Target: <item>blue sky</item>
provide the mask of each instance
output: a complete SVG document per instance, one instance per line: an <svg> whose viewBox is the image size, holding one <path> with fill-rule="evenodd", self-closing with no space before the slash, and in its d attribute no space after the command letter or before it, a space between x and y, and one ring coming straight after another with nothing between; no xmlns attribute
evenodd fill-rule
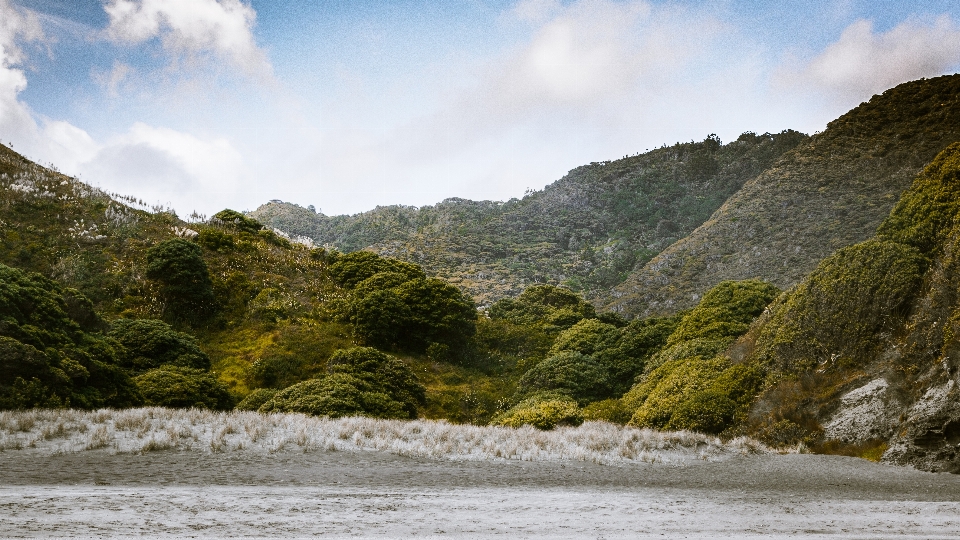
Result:
<svg viewBox="0 0 960 540"><path fill-rule="evenodd" d="M904 81L956 72L960 66L960 3L944 1L661 2L604 0L437 1L93 0L0 0L0 139L31 158L109 190L172 206L183 216L194 210L208 214L223 208L252 209L271 198L315 206L327 214L352 213L387 204L426 205L451 197L504 200L544 186L580 164L620 157L678 141L699 140L714 132L727 142L745 131L822 130L827 122L875 94Z"/></svg>

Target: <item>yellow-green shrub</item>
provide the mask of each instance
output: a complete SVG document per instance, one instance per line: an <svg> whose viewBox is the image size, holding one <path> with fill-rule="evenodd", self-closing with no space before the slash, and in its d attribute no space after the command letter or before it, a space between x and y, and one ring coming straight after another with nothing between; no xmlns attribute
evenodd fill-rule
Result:
<svg viewBox="0 0 960 540"><path fill-rule="evenodd" d="M575 401L565 396L552 393L546 393L532 396L522 401L515 406L498 415L491 421L492 425L510 426L515 428L525 425L529 425L542 430L550 430L557 426L565 425L576 426L581 424L584 420L583 413Z"/></svg>

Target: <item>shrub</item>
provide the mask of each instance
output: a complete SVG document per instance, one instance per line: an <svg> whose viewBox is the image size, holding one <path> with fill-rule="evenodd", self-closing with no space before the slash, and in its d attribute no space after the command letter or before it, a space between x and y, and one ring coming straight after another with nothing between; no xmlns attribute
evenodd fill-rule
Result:
<svg viewBox="0 0 960 540"><path fill-rule="evenodd" d="M741 281L723 281L709 290L694 309L684 316L676 330L668 339L668 346L693 339L720 339L738 337L746 332L751 322L764 311L767 305L775 299L780 291L772 284L758 280L745 280Z"/></svg>
<svg viewBox="0 0 960 540"><path fill-rule="evenodd" d="M610 387L607 371L591 357L577 352L567 351L557 354L539 363L524 374L517 383L518 395L529 395L537 392L552 391L566 395L578 402L585 403L609 396Z"/></svg>
<svg viewBox="0 0 960 540"><path fill-rule="evenodd" d="M644 368L645 373L649 373L668 362L696 356L706 358L716 357L728 348L733 341L733 338L712 339L697 338L677 343L658 352L649 359Z"/></svg>
<svg viewBox="0 0 960 540"><path fill-rule="evenodd" d="M403 274L408 280L425 279L426 275L418 265L390 258L381 257L374 253L363 251L358 251L337 257L329 267L329 273L335 280L343 286L352 289L356 287L359 283L377 274L386 272Z"/></svg>
<svg viewBox="0 0 960 540"><path fill-rule="evenodd" d="M493 320L504 320L523 325L538 325L550 331L557 332L571 327L581 320L596 318L596 309L571 290L550 285L537 285L526 288L516 299L503 299L493 304L487 313Z"/></svg>
<svg viewBox="0 0 960 540"><path fill-rule="evenodd" d="M207 266L202 257L202 251L198 245L182 239L171 239L157 244L147 251L146 276L159 284L164 302L163 315L167 320L199 323L210 317L215 312L215 300Z"/></svg>
<svg viewBox="0 0 960 540"><path fill-rule="evenodd" d="M456 288L438 279L417 279L404 282L392 289L380 290L355 296L349 307L350 319L360 340L369 345L399 349L422 353L433 343L445 345L455 351L463 349L469 339L476 331L477 314L473 301Z"/></svg>
<svg viewBox="0 0 960 540"><path fill-rule="evenodd" d="M258 221L247 216L239 212L229 209L225 209L212 216L226 225L231 226L240 231L256 235L260 230L264 229L264 225Z"/></svg>
<svg viewBox="0 0 960 540"><path fill-rule="evenodd" d="M278 392L276 389L265 388L261 388L255 390L249 394L235 406L237 410L252 411L257 411L266 403L275 397Z"/></svg>
<svg viewBox="0 0 960 540"><path fill-rule="evenodd" d="M577 426L583 423L584 419L583 414L576 402L566 396L548 393L531 396L525 399L513 407L498 415L491 421L491 425L498 425L518 428L526 424L542 430L550 430L558 426Z"/></svg>
<svg viewBox="0 0 960 540"><path fill-rule="evenodd" d="M323 377L302 382L281 391L259 408L260 412L268 413L277 412L293 412L334 418L346 416L361 415L379 418L393 418L397 419L410 417L403 403L382 392L377 392L373 384L346 373L334 373Z"/></svg>
<svg viewBox="0 0 960 540"><path fill-rule="evenodd" d="M426 403L426 390L407 365L394 357L368 347L355 347L341 350L334 353L327 363L327 372L333 374L348 374L369 383L375 391L385 393L392 399L401 403L409 418L417 418L417 406Z"/></svg>
<svg viewBox="0 0 960 540"><path fill-rule="evenodd" d="M108 335L118 341L126 350L121 356L120 365L129 370L140 372L156 368L162 365L170 365L203 370L209 370L211 365L209 357L201 350L195 338L188 334L174 330L171 326L159 320L139 319L120 319L113 322Z"/></svg>
<svg viewBox="0 0 960 540"><path fill-rule="evenodd" d="M135 406L141 402L139 392L129 377L118 365L118 348L115 342L87 330L99 327L101 323L88 299L77 291L63 288L56 283L39 275L0 265L0 408L61 407L87 408Z"/></svg>
<svg viewBox="0 0 960 540"><path fill-rule="evenodd" d="M234 249L236 245L235 239L233 235L225 233L217 229L208 228L200 231L196 239L200 245L212 251L222 252L220 253L228 252Z"/></svg>
<svg viewBox="0 0 960 540"><path fill-rule="evenodd" d="M225 386L213 374L201 370L174 366L164 366L146 372L134 379L143 396L145 405L176 408L202 408L218 410L228 410L234 407L234 399Z"/></svg>
<svg viewBox="0 0 960 540"><path fill-rule="evenodd" d="M633 411L626 409L621 400L612 398L591 403L584 407L582 412L584 420L604 421L619 424L626 424L630 419Z"/></svg>
<svg viewBox="0 0 960 540"><path fill-rule="evenodd" d="M894 331L905 316L906 308L920 286L924 262L917 250L907 245L881 240L870 240L840 250L821 262L813 272L799 284L795 290L772 308L772 315L759 332L754 359L779 374L798 373L818 366L861 365L875 354L880 333Z"/></svg>
<svg viewBox="0 0 960 540"><path fill-rule="evenodd" d="M728 365L728 360L722 357L706 360L699 357L693 357L666 363L649 374L646 380L637 385L624 396L623 401L628 408L635 410L629 423L636 426L663 429L670 423L672 415L679 405L687 399L704 390L719 376Z"/></svg>
<svg viewBox="0 0 960 540"><path fill-rule="evenodd" d="M954 222L955 217L960 213L960 143L953 143L940 153L922 172L914 181L910 189L904 193L888 217L878 228L877 239L910 245L924 255L930 256L941 250Z"/></svg>
<svg viewBox="0 0 960 540"><path fill-rule="evenodd" d="M566 351L578 352L584 355L592 355L601 350L609 348L614 344L619 336L619 332L616 327L599 321L594 318L580 321L558 335L549 353L556 354Z"/></svg>

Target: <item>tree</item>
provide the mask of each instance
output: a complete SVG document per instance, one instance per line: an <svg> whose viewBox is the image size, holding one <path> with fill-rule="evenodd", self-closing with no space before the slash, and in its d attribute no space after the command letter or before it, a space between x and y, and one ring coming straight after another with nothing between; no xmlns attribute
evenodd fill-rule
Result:
<svg viewBox="0 0 960 540"><path fill-rule="evenodd" d="M319 416L339 417L343 416L360 415L382 418L417 418L418 407L426 402L425 390L411 370L398 359L368 347L356 347L338 351L328 360L327 373L319 377L293 385L279 392L258 409L262 412L297 412Z"/></svg>
<svg viewBox="0 0 960 540"><path fill-rule="evenodd" d="M572 351L563 351L539 363L524 374L517 383L518 395L528 395L545 391L555 391L568 396L581 404L608 397L610 390L609 377L606 369L595 361L593 357Z"/></svg>
<svg viewBox="0 0 960 540"><path fill-rule="evenodd" d="M88 299L77 291L65 289L55 282L35 273L25 272L0 264L0 409L42 407L55 408L64 407L85 408L136 406L141 403L139 392L124 370L118 366L119 347L116 342L88 330L101 324Z"/></svg>
<svg viewBox="0 0 960 540"><path fill-rule="evenodd" d="M151 406L182 408L204 408L218 410L230 410L236 402L224 384L219 381L213 374L201 370L168 365L148 371L134 379L142 394L146 405Z"/></svg>
<svg viewBox="0 0 960 540"><path fill-rule="evenodd" d="M407 280L423 279L427 276L418 265L394 259L381 257L373 252L359 251L340 256L330 265L329 270L332 277L343 286L352 289L356 287L359 283L377 274L386 272L403 274Z"/></svg>
<svg viewBox="0 0 960 540"><path fill-rule="evenodd" d="M170 365L205 370L209 370L211 366L210 358L199 348L197 340L191 335L177 331L163 321L146 319L120 319L113 322L108 335L121 343L126 351L121 356L121 365L128 370L140 372L166 365Z"/></svg>
<svg viewBox="0 0 960 540"><path fill-rule="evenodd" d="M208 269L199 246L184 239L171 239L158 244L147 250L147 261L146 276L159 284L164 302L163 315L165 319L178 322L200 323L208 319L215 311L216 304Z"/></svg>

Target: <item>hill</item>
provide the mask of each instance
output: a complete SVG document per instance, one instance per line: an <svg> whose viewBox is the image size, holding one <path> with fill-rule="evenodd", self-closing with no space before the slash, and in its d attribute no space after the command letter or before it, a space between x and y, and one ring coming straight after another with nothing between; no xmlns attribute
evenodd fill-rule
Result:
<svg viewBox="0 0 960 540"><path fill-rule="evenodd" d="M436 205L420 207L389 206L350 216L326 216L290 203L271 202L250 213L251 217L288 233L311 238L316 243L348 252L364 249L422 265L428 273L445 279L469 292L482 305L519 294L525 286L538 283L564 285L593 300L624 280L628 274L677 240L688 235L749 180L772 165L785 152L808 139L794 130L777 134L745 134L725 146L714 135L700 142L680 143L622 159L580 166L542 190L505 202L448 199Z"/></svg>
<svg viewBox="0 0 960 540"><path fill-rule="evenodd" d="M670 313L693 306L706 291L721 281L762 278L784 289L795 284L815 268L818 262L839 248L870 238L917 173L950 143L960 139L960 74L905 83L874 97L829 124L826 130L797 146L756 177L749 180L697 229L668 247L604 296L600 304L627 317Z"/></svg>

